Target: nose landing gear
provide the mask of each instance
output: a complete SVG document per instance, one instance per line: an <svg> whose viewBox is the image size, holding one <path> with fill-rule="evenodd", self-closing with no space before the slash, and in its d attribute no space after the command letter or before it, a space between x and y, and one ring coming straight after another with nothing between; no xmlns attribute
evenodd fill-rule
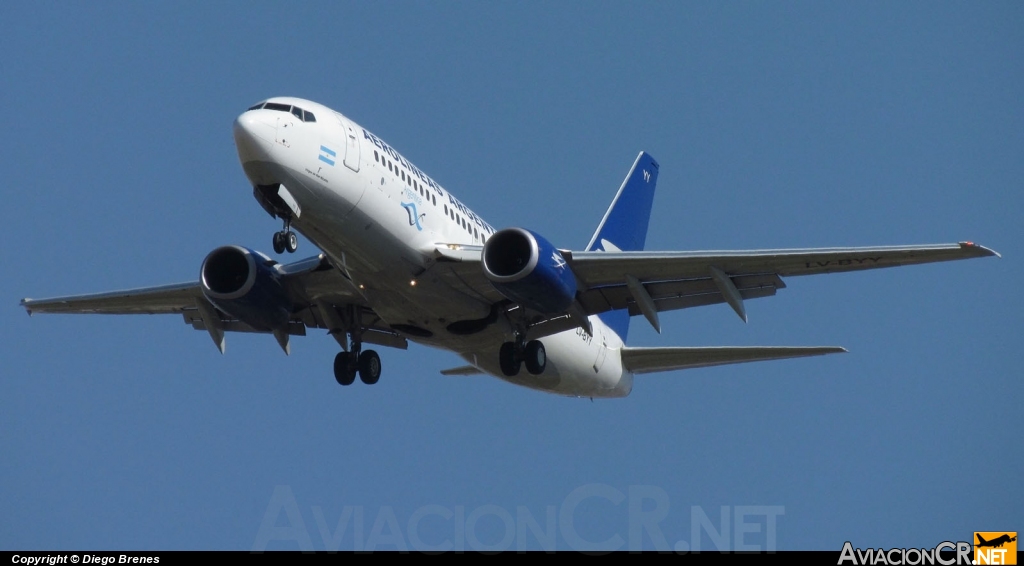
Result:
<svg viewBox="0 0 1024 566"><path fill-rule="evenodd" d="M293 253L297 250L298 244L297 235L290 228L290 219L286 219L283 230L275 233L273 236L273 246L275 253L280 254L286 252Z"/></svg>

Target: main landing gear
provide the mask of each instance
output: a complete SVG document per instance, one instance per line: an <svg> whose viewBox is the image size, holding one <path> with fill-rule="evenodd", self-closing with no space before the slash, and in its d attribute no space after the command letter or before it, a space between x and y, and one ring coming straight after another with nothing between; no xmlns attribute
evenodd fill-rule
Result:
<svg viewBox="0 0 1024 566"><path fill-rule="evenodd" d="M511 378L519 374L521 365L525 363L527 371L534 376L542 373L546 367L546 351L544 345L538 340L533 340L525 343L521 336L517 334L515 342L506 342L501 345L499 352L499 364L504 375Z"/></svg>
<svg viewBox="0 0 1024 566"><path fill-rule="evenodd" d="M382 368L379 356L374 350L360 351L359 345L355 343L351 352L339 352L336 356L334 362L334 372L336 380L340 385L347 386L354 383L357 371L362 382L369 385L377 383L380 377Z"/></svg>
<svg viewBox="0 0 1024 566"><path fill-rule="evenodd" d="M280 254L286 252L293 253L297 250L298 244L297 235L290 228L290 219L286 219L283 230L275 233L273 236L273 246L275 253Z"/></svg>

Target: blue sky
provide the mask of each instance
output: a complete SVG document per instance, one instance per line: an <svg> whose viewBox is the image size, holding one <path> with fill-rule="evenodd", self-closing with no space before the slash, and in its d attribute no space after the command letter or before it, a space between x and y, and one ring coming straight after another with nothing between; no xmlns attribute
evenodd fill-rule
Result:
<svg viewBox="0 0 1024 566"><path fill-rule="evenodd" d="M847 539L858 547L932 546L982 530L1024 530L1022 490L1021 266L1024 160L1024 10L1019 3L318 3L42 3L0 3L0 91L8 120L3 155L6 243L3 247L0 426L0 548L252 549L262 539L266 548L316 548L549 548L657 548L662 542L640 523L650 518L670 549L716 548L706 525L730 525L728 544L742 543L766 549L771 516L777 548L838 550ZM722 304L663 315L661 336L635 318L631 345L843 345L847 355L642 376L627 399L595 402L546 395L486 377L445 378L438 371L461 363L454 355L413 345L407 352L381 350L385 373L378 385L339 388L330 374L336 342L317 333L294 342L287 358L269 336L229 335L226 356L177 317L25 316L17 300L194 280L204 255L219 245L237 243L268 251L277 224L255 202L237 160L230 124L248 105L273 95L296 95L330 105L382 137L495 226L525 225L562 247L583 247L638 151L650 151L662 164L647 248L666 250L915 244L973 240L1002 252L1001 258L789 280L778 296L748 303L748 325ZM543 537L518 522L536 520Z"/></svg>

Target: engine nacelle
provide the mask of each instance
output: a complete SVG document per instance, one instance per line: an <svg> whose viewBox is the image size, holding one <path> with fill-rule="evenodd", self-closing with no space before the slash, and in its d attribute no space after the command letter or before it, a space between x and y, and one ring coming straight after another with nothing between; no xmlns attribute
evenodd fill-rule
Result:
<svg viewBox="0 0 1024 566"><path fill-rule="evenodd" d="M218 308L258 330L267 331L283 327L290 318L292 306L283 286L280 275L272 265L270 259L259 252L238 246L225 246L213 250L202 263L200 281L202 290L207 299Z"/></svg>
<svg viewBox="0 0 1024 566"><path fill-rule="evenodd" d="M502 295L524 307L546 314L554 314L564 312L569 308L575 298L577 287L575 276L561 253L548 241L534 232L521 228L508 228L495 233L487 240L482 253L482 264L485 275Z"/></svg>

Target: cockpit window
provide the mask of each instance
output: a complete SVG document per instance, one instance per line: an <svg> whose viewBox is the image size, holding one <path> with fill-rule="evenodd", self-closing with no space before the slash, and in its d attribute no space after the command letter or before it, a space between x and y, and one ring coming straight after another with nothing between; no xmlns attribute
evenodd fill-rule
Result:
<svg viewBox="0 0 1024 566"><path fill-rule="evenodd" d="M279 103L268 102L264 103L261 103L250 108L248 110L264 109L291 113L300 120L307 122L316 122L314 114L298 107Z"/></svg>
<svg viewBox="0 0 1024 566"><path fill-rule="evenodd" d="M265 104L264 109L271 110L287 112L291 112L291 105L269 102Z"/></svg>

